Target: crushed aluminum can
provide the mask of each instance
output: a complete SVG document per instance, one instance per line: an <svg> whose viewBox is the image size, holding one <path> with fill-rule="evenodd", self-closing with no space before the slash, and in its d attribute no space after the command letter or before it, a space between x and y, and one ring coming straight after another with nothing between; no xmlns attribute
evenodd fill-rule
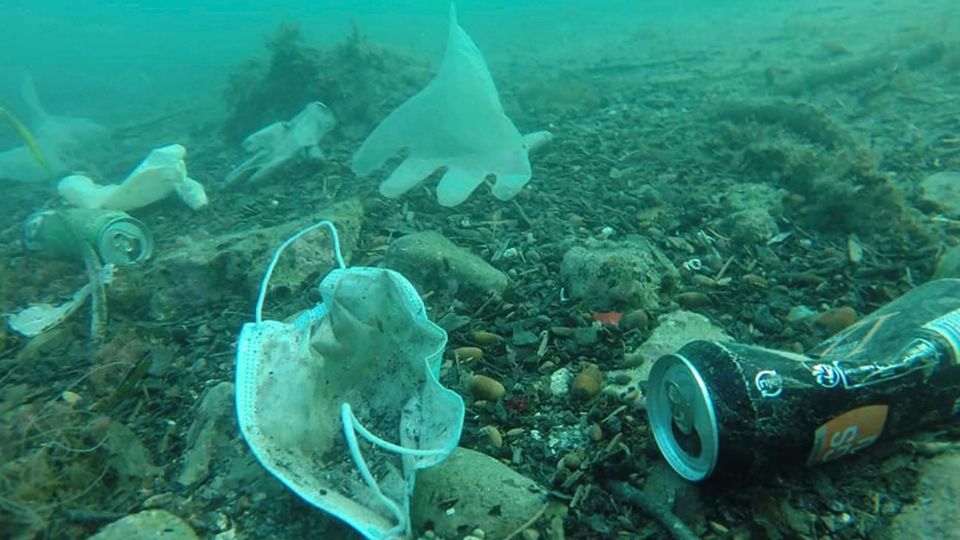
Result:
<svg viewBox="0 0 960 540"><path fill-rule="evenodd" d="M143 223L120 211L93 209L65 209L61 210L40 210L30 215L23 224L23 240L26 250L43 252L55 257L74 257L82 254L83 243L91 246L104 264L129 265L140 263L151 256L154 246L152 235Z"/></svg>
<svg viewBox="0 0 960 540"><path fill-rule="evenodd" d="M806 356L737 343L697 340L655 361L647 385L648 418L658 447L669 464L684 478L697 482L712 477L741 476L790 464L816 464L846 456L882 440L928 425L957 418L960 413L960 279L935 280L912 290L814 348Z"/></svg>

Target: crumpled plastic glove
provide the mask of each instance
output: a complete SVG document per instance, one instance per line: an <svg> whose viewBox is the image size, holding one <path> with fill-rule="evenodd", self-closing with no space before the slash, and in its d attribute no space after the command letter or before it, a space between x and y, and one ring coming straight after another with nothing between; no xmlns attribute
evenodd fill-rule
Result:
<svg viewBox="0 0 960 540"><path fill-rule="evenodd" d="M301 159L321 160L324 155L318 143L335 125L335 120L327 106L320 102L311 102L291 120L276 122L248 136L243 142L243 148L251 156L233 169L225 179L229 183L244 179L251 182L256 182L268 176L285 164Z"/></svg>
<svg viewBox="0 0 960 540"><path fill-rule="evenodd" d="M200 183L188 177L185 162L186 149L182 145L174 144L152 150L140 165L121 184L98 185L90 178L81 174L70 175L61 180L58 185L58 192L69 203L77 207L92 209L98 208L123 211L127 211L143 207L165 198L175 192L191 208L195 210L207 204L208 200L203 187Z"/></svg>
<svg viewBox="0 0 960 540"><path fill-rule="evenodd" d="M497 177L491 192L502 201L512 199L529 181L532 175L527 151L551 139L548 132L539 132L523 137L505 114L491 75L478 48L457 22L456 15L451 5L449 36L445 56L435 77L425 88L397 108L374 129L354 156L352 168L357 175L364 176L381 166L386 160L406 149L409 154L379 187L385 197L396 198L418 185L439 168L446 169L436 189L440 205L451 207L464 202L489 174Z"/></svg>

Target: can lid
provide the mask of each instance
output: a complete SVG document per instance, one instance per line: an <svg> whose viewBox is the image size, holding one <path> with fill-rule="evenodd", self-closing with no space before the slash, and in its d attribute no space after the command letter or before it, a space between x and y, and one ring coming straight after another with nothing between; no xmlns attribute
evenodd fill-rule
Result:
<svg viewBox="0 0 960 540"><path fill-rule="evenodd" d="M671 467L684 478L691 481L702 481L711 475L718 461L719 445L719 435L716 415L710 393L698 371L688 359L679 354L671 354L659 358L652 367L648 381L648 393L646 401L649 421L657 445Z"/></svg>
<svg viewBox="0 0 960 540"><path fill-rule="evenodd" d="M150 257L153 250L153 241L152 236L144 224L137 220L129 217L115 218L102 227L96 242L97 251L104 263L127 265L138 263Z"/></svg>

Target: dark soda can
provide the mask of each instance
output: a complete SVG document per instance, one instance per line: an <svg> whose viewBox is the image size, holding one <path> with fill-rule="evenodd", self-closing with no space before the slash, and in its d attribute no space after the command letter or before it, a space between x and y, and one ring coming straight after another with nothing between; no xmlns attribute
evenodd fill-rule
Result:
<svg viewBox="0 0 960 540"><path fill-rule="evenodd" d="M83 254L82 248L84 244L91 246L103 264L131 265L144 261L152 254L153 246L152 235L143 223L120 211L96 209L61 209L57 210L41 210L33 213L24 221L23 231L24 245L28 250L43 252L56 257L74 257Z"/></svg>
<svg viewBox="0 0 960 540"><path fill-rule="evenodd" d="M960 279L942 279L919 286L814 348L807 356L731 342L694 341L656 361L649 375L646 400L649 421L657 444L668 463L685 479L697 482L711 477L745 474L789 464L816 464L849 455L876 442L923 426L959 417L960 401Z"/></svg>

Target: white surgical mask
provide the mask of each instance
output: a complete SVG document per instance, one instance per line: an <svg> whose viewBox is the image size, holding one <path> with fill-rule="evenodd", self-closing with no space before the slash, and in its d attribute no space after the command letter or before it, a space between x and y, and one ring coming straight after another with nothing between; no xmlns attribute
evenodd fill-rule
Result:
<svg viewBox="0 0 960 540"><path fill-rule="evenodd" d="M464 405L461 397L438 383L439 367L447 338L445 331L427 319L424 304L413 287L399 272L371 267L346 268L341 255L336 229L326 220L303 229L278 247L261 282L254 322L245 324L240 335L237 354L236 399L240 429L256 457L267 470L309 503L341 519L370 539L401 538L410 534L409 499L413 491L415 471L441 462L456 446L462 431ZM299 237L321 227L329 228L337 265L319 284L323 302L285 322L261 319L268 282L281 252Z"/></svg>

